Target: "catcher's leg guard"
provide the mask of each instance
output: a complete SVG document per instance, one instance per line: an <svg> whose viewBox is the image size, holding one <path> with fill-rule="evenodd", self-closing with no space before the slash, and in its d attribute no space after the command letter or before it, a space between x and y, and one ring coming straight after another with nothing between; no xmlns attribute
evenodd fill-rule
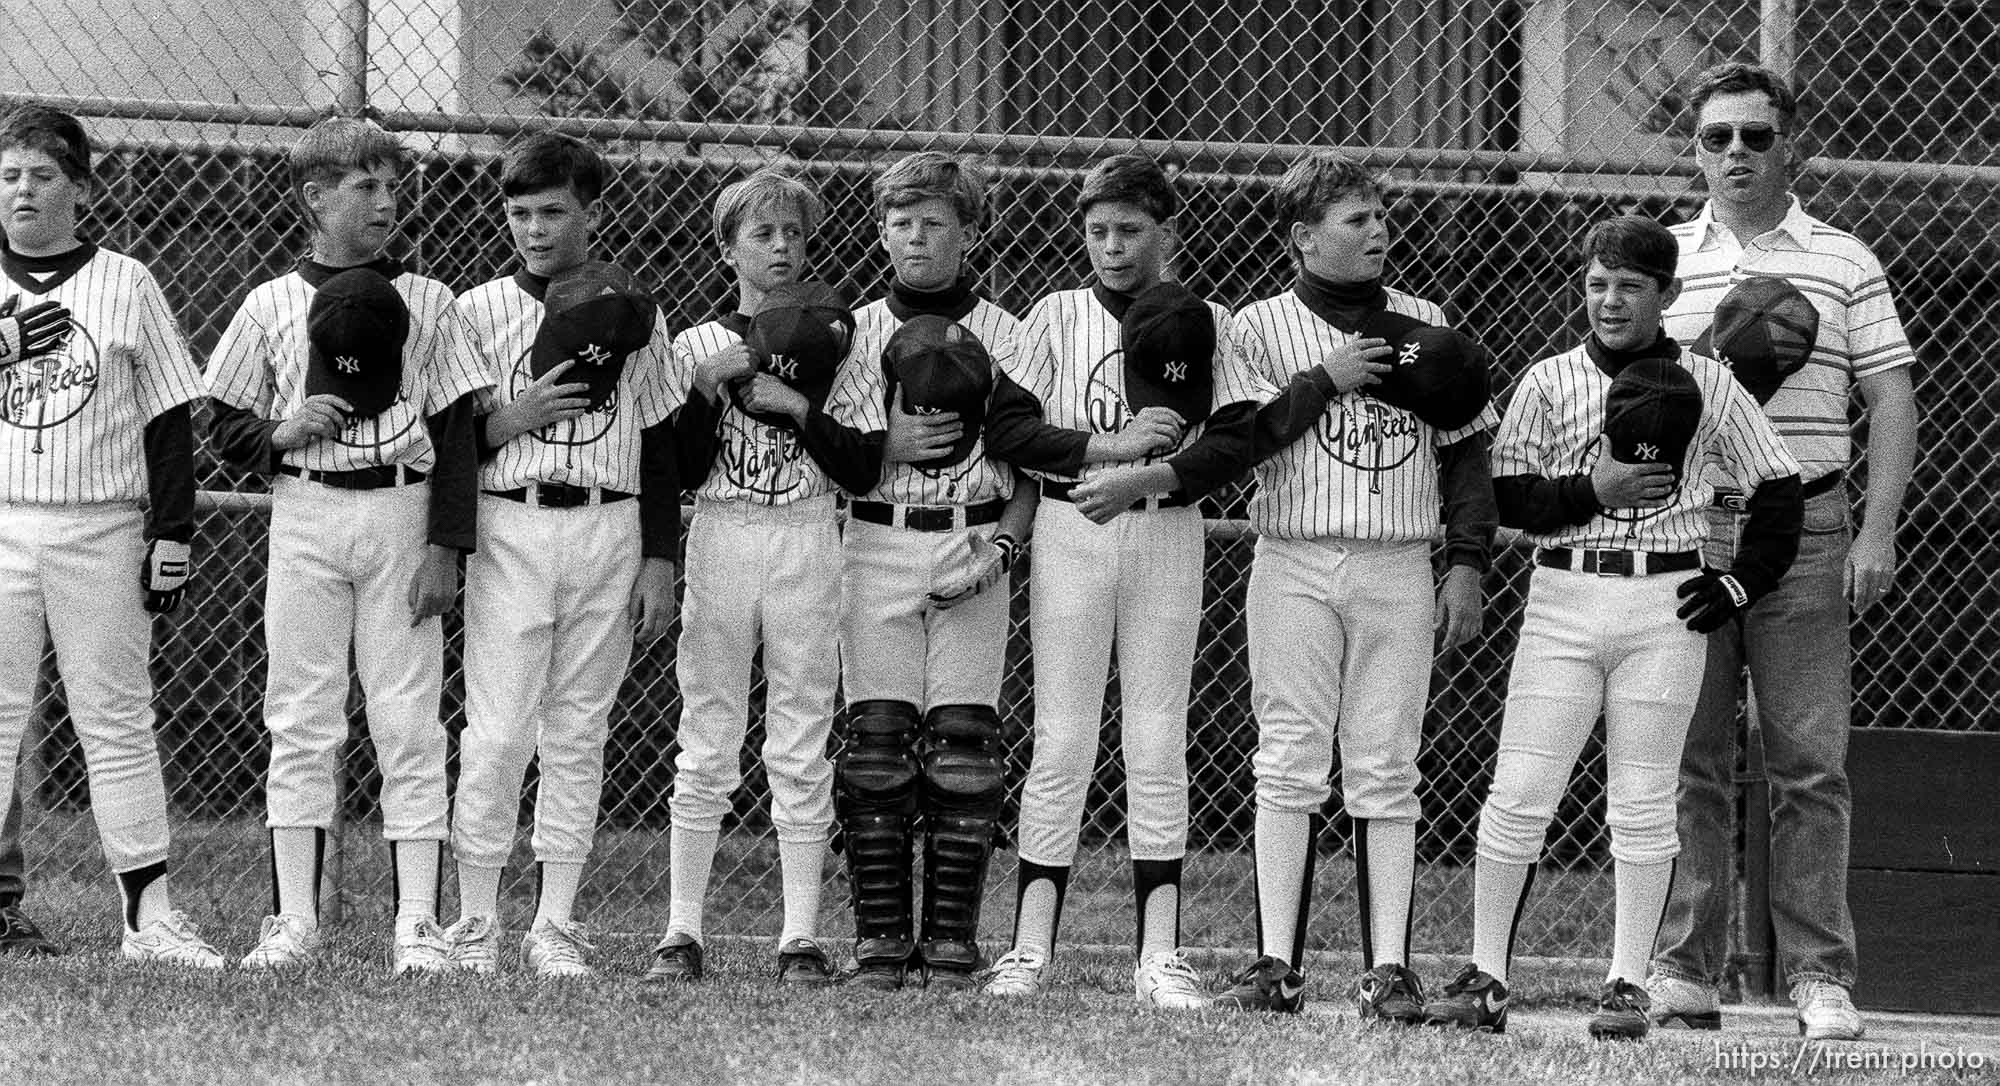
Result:
<svg viewBox="0 0 2000 1086"><path fill-rule="evenodd" d="M927 967L971 971L978 963L977 928L985 875L992 848L994 829L1004 798L1004 776L1000 748L1000 723L996 709L981 705L948 705L933 707L925 718L924 797L926 814L924 896L921 936L924 959Z"/></svg>
<svg viewBox="0 0 2000 1086"><path fill-rule="evenodd" d="M855 703L850 709L848 739L836 764L835 801L853 893L857 940L855 954L857 962L900 962L908 959L913 949L913 820L917 809L919 766L915 750L920 719L915 706L903 701L869 700Z"/></svg>

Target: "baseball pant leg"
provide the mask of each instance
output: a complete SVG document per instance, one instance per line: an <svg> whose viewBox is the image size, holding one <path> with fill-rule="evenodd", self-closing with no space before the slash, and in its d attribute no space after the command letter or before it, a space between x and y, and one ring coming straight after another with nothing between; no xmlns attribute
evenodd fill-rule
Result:
<svg viewBox="0 0 2000 1086"><path fill-rule="evenodd" d="M44 531L43 517L20 506L7 505L0 519L0 763L11 792L7 842L0 845L15 857L11 887L16 897L22 892L18 854L20 825L19 759L28 756L23 748L42 656L48 643L38 553ZM0 882L0 894L9 891L9 885ZM7 870L0 864L0 879L6 878Z"/></svg>
<svg viewBox="0 0 2000 1086"><path fill-rule="evenodd" d="M684 608L675 664L683 700L670 811L675 828L708 833L718 829L741 779L740 756L747 729L751 666L760 634L764 577L764 537L761 529L733 516L732 503L701 503L689 527L686 542Z"/></svg>
<svg viewBox="0 0 2000 1086"><path fill-rule="evenodd" d="M137 572L145 558L141 513L128 509L85 507L62 518L67 523L63 545L49 548L43 555L48 624L89 775L93 813L111 871L124 872L166 861L169 834L148 664L152 627Z"/></svg>
<svg viewBox="0 0 2000 1086"><path fill-rule="evenodd" d="M535 510L504 498L480 497L478 548L467 559L465 596L466 726L460 739L460 769L453 809L452 846L459 863L485 869L503 868L511 851L526 769L533 756L554 639L555 582L543 563L560 561L552 539L539 530Z"/></svg>
<svg viewBox="0 0 2000 1086"><path fill-rule="evenodd" d="M1189 818L1187 751L1187 722L1193 659L1200 626L1204 537L1200 510L1190 507L1127 513L1111 526L1120 532L1121 562L1115 603L1127 800L1127 833L1133 860L1179 860L1185 855Z"/></svg>
<svg viewBox="0 0 2000 1086"><path fill-rule="evenodd" d="M369 528L357 548L355 572L356 608L355 661L367 705L368 725L382 775L381 798L385 838L391 841L444 841L448 836L445 760L446 734L440 717L443 682L442 618L433 615L414 625L408 600L410 586L426 556L427 483L365 492L358 504Z"/></svg>
<svg viewBox="0 0 2000 1086"><path fill-rule="evenodd" d="M922 705L983 705L997 707L1006 659L1007 634L1011 617L1012 587L1011 576L1004 576L997 584L947 610L928 610L924 616L927 638L925 649L925 690ZM950 568L944 558L962 553L965 545L948 533L937 534L923 568L941 571ZM989 539L998 531L995 525L972 527L967 532Z"/></svg>
<svg viewBox="0 0 2000 1086"><path fill-rule="evenodd" d="M1034 749L1020 804L1020 860L1048 867L1068 867L1078 847L1082 812L1097 755L1116 614L1118 555L1113 531L1089 522L1071 503L1046 499L1038 506L1036 548L1030 588L1031 631L1035 664Z"/></svg>
<svg viewBox="0 0 2000 1086"><path fill-rule="evenodd" d="M543 863L583 863L590 853L599 812L609 716L632 660L633 633L627 607L643 559L636 501L540 513L560 521L564 573L560 582L560 601L537 743L540 770L533 841L535 856Z"/></svg>
<svg viewBox="0 0 2000 1086"><path fill-rule="evenodd" d="M841 563L841 544L830 501L821 510L824 516L786 525L774 538L782 541L772 552L765 601L765 630L777 635L765 638L766 734L761 754L770 787L773 825L780 841L824 842L833 821L833 770L828 751L840 688L840 656L831 617L840 613L840 581L828 575ZM801 507L796 512L814 518L813 510ZM818 499L798 504L822 507Z"/></svg>
<svg viewBox="0 0 2000 1086"><path fill-rule="evenodd" d="M22 796L18 779L10 789L4 817L0 817L0 907L17 904L22 900L26 892L24 856L22 837L24 826L24 813Z"/></svg>
<svg viewBox="0 0 2000 1086"><path fill-rule="evenodd" d="M329 488L283 476L274 479L265 614L268 669L264 719L272 740L267 785L267 825L273 828L328 828L336 816L338 760L348 731L349 652L355 631L355 594L348 563L359 529L353 521L355 511Z"/></svg>
<svg viewBox="0 0 2000 1086"><path fill-rule="evenodd" d="M931 535L850 519L845 528L840 587L840 647L844 695L848 704L872 700L903 701L920 707L925 704L926 598Z"/></svg>

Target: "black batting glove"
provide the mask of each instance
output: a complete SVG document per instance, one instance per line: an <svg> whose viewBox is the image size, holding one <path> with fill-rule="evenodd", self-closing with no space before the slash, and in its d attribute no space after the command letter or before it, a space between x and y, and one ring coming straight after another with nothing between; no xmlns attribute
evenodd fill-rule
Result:
<svg viewBox="0 0 2000 1086"><path fill-rule="evenodd" d="M24 310L19 310L19 296L15 295L0 305L0 367L25 359L52 353L62 348L70 338L73 326L71 311L54 301L43 301Z"/></svg>
<svg viewBox="0 0 2000 1086"><path fill-rule="evenodd" d="M1676 613L1693 632L1705 634L1715 631L1747 609L1761 593L1755 593L1733 573L1704 570L1701 574L1683 581L1677 588L1677 595L1683 600Z"/></svg>
<svg viewBox="0 0 2000 1086"><path fill-rule="evenodd" d="M189 576L191 551L190 544L157 538L149 543L140 579L146 594L144 607L147 612L157 614L172 614L180 605Z"/></svg>

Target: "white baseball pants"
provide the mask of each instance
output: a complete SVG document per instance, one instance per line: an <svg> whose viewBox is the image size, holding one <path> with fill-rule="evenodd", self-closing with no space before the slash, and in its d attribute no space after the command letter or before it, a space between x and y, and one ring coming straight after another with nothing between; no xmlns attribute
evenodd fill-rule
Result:
<svg viewBox="0 0 2000 1086"><path fill-rule="evenodd" d="M1261 537L1257 542L1245 601L1253 706L1259 741L1253 762L1258 807L1274 811L1317 812L1330 794L1333 750L1339 744L1343 804L1353 818L1416 822L1419 817L1417 758L1432 669L1435 607L1429 543L1386 544L1333 538L1296 540Z"/></svg>
<svg viewBox="0 0 2000 1086"><path fill-rule="evenodd" d="M1478 856L1504 863L1535 864L1584 742L1602 711L1606 721L1607 816L1613 859L1628 864L1662 864L1679 855L1675 804L1682 750L1706 664L1706 639L1676 618L1676 587L1693 573L1611 577L1538 566L1534 569L1504 711L1493 783L1478 823Z"/></svg>
<svg viewBox="0 0 2000 1086"><path fill-rule="evenodd" d="M348 735L349 649L365 696L368 728L381 769L384 836L391 841L446 839L445 731L440 720L443 672L441 619L434 617L412 626L407 590L425 555L428 482L370 490L346 490L281 475L274 480L264 625L269 657L265 717L272 743L267 789L267 824L274 828L325 828L336 815L336 779L341 749Z"/></svg>
<svg viewBox="0 0 2000 1086"><path fill-rule="evenodd" d="M0 766L6 767L0 782L12 790L45 644L52 638L73 724L84 752L93 814L108 867L116 874L166 861L169 833L148 666L151 629L139 577L145 551L140 511L125 504L55 505L0 503Z"/></svg>
<svg viewBox="0 0 2000 1086"><path fill-rule="evenodd" d="M1034 747L1020 808L1020 859L1045 866L1068 867L1077 849L1083 808L1098 750L1110 659L1115 638L1120 670L1122 751L1126 775L1128 844L1134 860L1174 860L1185 855L1188 823L1187 717L1193 659L1201 616L1204 533L1200 510L1191 507L1127 511L1106 525L1095 525L1069 502L1046 498L1038 506L1030 587L1031 631L1035 665Z"/></svg>
<svg viewBox="0 0 2000 1086"><path fill-rule="evenodd" d="M741 753L747 731L752 660L761 641L766 684L765 741L760 755L770 787L772 824L780 842L824 842L833 820L832 767L828 753L840 673L837 636L843 554L830 494L773 507L733 501L698 501L686 540L686 588L677 666L683 705L671 807L672 825L683 830L712 831L719 826L741 781Z"/></svg>
<svg viewBox="0 0 2000 1086"><path fill-rule="evenodd" d="M938 705L963 704L997 707L1005 659L1011 594L1006 580L942 612L929 606L928 594L942 581L965 566L971 536L991 538L998 526L984 525L951 532L924 532L850 519L845 530L845 562L842 575L841 649L845 698L850 704L866 700L906 701L921 712Z"/></svg>
<svg viewBox="0 0 2000 1086"><path fill-rule="evenodd" d="M643 558L637 499L564 509L538 507L484 494L479 499L478 549L467 560L465 617L466 729L461 738L460 772L454 808L453 851L461 863L484 868L504 868L514 839L522 786L530 759L540 759L532 848L540 862L582 864L591 851L599 810L609 715L629 668L634 636L627 607Z"/></svg>

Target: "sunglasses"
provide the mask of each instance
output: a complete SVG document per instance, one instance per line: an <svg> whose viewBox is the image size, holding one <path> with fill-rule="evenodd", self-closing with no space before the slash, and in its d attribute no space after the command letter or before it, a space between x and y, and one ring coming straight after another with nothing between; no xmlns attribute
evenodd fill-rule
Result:
<svg viewBox="0 0 2000 1086"><path fill-rule="evenodd" d="M1711 153L1721 153L1728 149L1735 138L1740 138L1745 147L1752 152L1764 152L1772 147L1776 137L1784 133L1770 124L1753 123L1736 126L1719 123L1701 127L1698 134L1699 143L1702 149Z"/></svg>

